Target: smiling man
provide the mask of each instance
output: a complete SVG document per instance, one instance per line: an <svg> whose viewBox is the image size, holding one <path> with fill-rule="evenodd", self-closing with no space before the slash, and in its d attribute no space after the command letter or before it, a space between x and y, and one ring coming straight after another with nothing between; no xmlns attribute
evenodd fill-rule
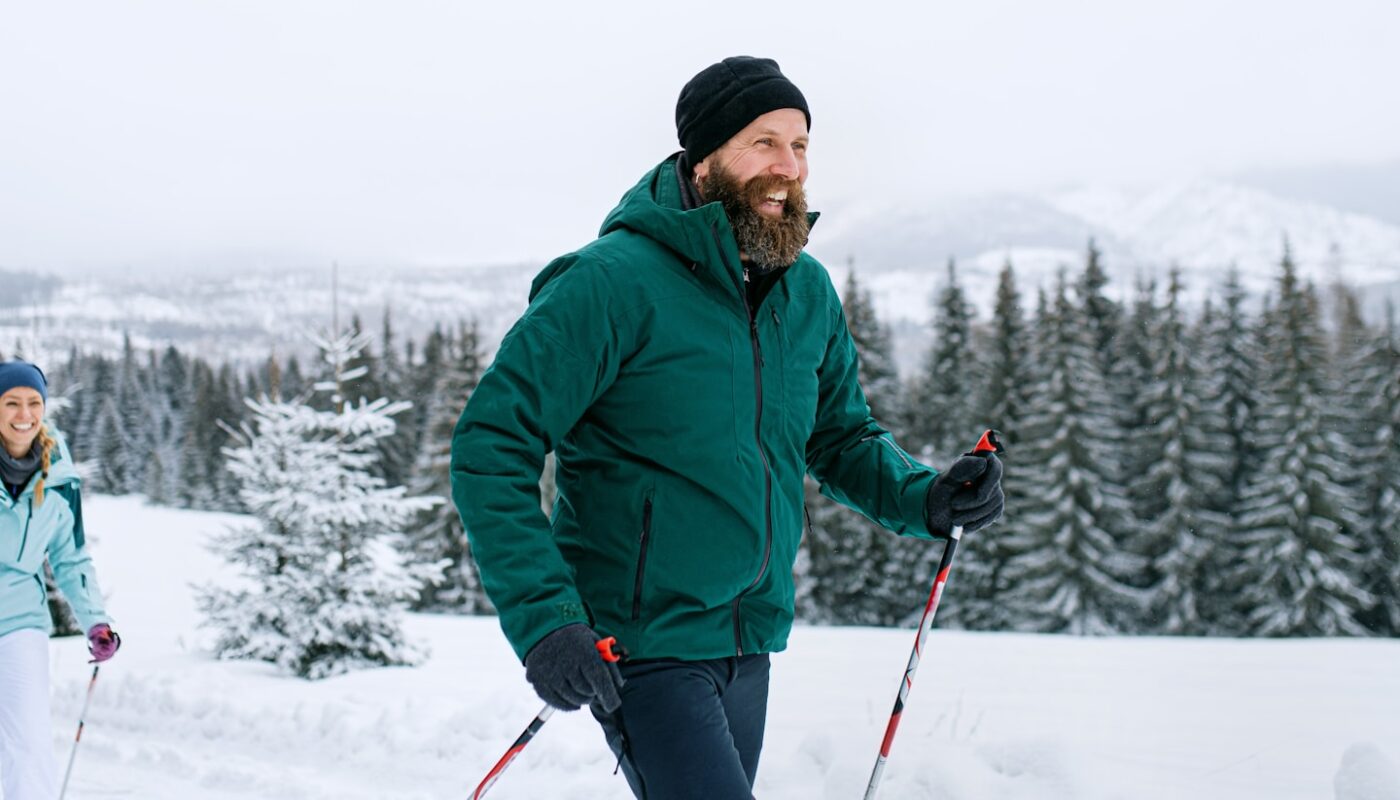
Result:
<svg viewBox="0 0 1400 800"><path fill-rule="evenodd" d="M770 59L733 57L706 68L684 87L675 113L682 150L647 173L605 220L598 240L549 264L533 282L528 309L506 337L459 420L452 446L453 493L485 585L531 684L547 703L568 711L589 704L637 797L649 800L750 798L763 740L771 653L784 649L793 618L793 565L803 531L803 475L811 474L828 494L902 535L943 538L958 524L973 532L1001 514L1000 463L977 457L955 469L970 480L956 487L906 454L870 415L840 300L825 269L803 251L811 222L804 196L811 117L805 98ZM538 485L546 453L556 452L558 498L549 518L540 512ZM602 661L595 646L601 635L614 637L631 655L619 666Z"/></svg>

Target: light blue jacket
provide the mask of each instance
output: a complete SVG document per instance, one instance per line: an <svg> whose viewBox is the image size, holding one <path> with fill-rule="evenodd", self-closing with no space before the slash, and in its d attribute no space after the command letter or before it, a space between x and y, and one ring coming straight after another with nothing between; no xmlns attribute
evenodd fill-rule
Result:
<svg viewBox="0 0 1400 800"><path fill-rule="evenodd" d="M40 476L36 473L16 501L0 487L0 636L25 628L52 630L42 567L47 555L59 586L72 608L84 632L99 623L109 623L91 559L85 547L79 489L80 482L67 447L60 435L50 427L50 433L57 443L48 474L42 505L35 502L34 488Z"/></svg>

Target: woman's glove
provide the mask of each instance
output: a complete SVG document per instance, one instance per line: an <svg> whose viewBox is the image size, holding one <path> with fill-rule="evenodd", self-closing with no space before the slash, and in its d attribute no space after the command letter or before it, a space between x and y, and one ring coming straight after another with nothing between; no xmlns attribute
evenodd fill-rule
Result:
<svg viewBox="0 0 1400 800"><path fill-rule="evenodd" d="M87 633L89 652L93 657L91 663L105 662L115 654L121 645L121 638L105 623L99 623L91 628Z"/></svg>

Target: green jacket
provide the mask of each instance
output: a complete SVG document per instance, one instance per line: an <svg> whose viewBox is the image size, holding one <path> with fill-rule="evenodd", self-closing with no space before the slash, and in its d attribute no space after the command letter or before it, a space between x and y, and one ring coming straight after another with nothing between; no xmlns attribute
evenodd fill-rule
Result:
<svg viewBox="0 0 1400 800"><path fill-rule="evenodd" d="M583 622L616 639L636 658L711 658L783 650L794 614L793 566L803 529L803 475L810 472L828 494L896 532L928 538L922 506L936 471L913 461L872 418L857 379L857 358L837 293L824 267L805 253L777 280L756 308L750 308L735 238L720 203L684 211L674 155L645 176L607 217L598 240L549 264L534 281L527 310L505 338L456 425L451 451L453 494L483 580L508 638L521 659L540 638L565 624ZM538 485L546 455L556 452L558 497L549 518L541 512Z"/></svg>

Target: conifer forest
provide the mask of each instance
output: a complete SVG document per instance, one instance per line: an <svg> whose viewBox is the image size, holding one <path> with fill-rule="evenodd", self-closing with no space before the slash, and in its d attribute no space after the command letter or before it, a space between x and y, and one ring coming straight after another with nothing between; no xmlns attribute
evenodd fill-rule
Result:
<svg viewBox="0 0 1400 800"><path fill-rule="evenodd" d="M1175 272L1110 295L1102 257L1091 243L1083 260L1031 295L1023 293L1008 262L987 315L978 316L950 261L916 372L897 373L889 328L878 318L868 291L853 272L841 290L871 412L909 453L940 469L990 427L1003 433L1007 512L1000 523L964 538L938 621L943 627L996 631L1255 637L1400 636L1400 334L1394 309L1380 319L1364 319L1354 289L1302 282L1285 245L1271 291L1251 296L1232 274L1210 287L1185 287ZM129 346L116 359L73 351L62 364L45 365L58 398L53 411L93 493L141 493L157 504L250 514L251 528L229 533L227 554L252 574L291 575L291 563L311 572L318 552L337 553L346 568L330 589L368 609L390 605L437 613L491 614L450 496L449 449L452 428L494 349L470 322L445 321L421 340L400 340L387 313L372 335L357 318L343 336L317 342L318 358L271 357L259 365L208 362L172 346L152 353ZM912 625L917 620L942 549L939 543L893 535L825 497L809 479L807 525L796 569L798 618L817 624ZM353 608L337 627L361 625L375 645L328 656L316 650L314 624L291 651L246 638L220 644L234 655L280 661L303 676L334 673L338 662L413 663L412 650ZM287 578L281 591L261 594L260 606L277 605L279 631L314 613L314 578ZM324 492L301 506L275 501L282 484L347 485L344 474L364 482L357 501ZM207 596L205 612L231 630L254 631L250 598ZM375 511L325 523L335 536L290 535L349 501ZM292 463L298 441L341 444L300 456L333 463L341 478ZM541 481L542 507L550 505L550 475ZM291 536L301 551L277 544Z"/></svg>

